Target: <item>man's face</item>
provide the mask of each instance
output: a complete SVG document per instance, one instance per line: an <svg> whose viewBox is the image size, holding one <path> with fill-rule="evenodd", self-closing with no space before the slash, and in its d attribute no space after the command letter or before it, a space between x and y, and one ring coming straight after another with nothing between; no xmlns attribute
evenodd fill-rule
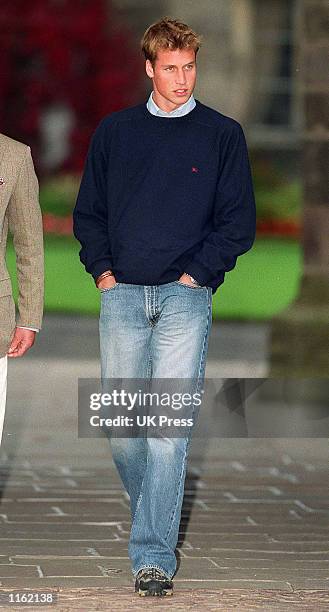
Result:
<svg viewBox="0 0 329 612"><path fill-rule="evenodd" d="M154 92L153 97L155 103L164 111L169 112L177 108L188 100L194 90L196 79L196 64L195 51L192 49L182 49L170 50L166 49L164 50L159 50L153 68L150 60L146 60L146 73L152 79Z"/></svg>

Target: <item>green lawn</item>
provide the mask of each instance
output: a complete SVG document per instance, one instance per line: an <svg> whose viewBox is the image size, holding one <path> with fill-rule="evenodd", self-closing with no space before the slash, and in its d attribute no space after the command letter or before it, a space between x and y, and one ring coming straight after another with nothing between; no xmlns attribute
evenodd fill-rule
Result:
<svg viewBox="0 0 329 612"><path fill-rule="evenodd" d="M257 239L251 251L239 258L236 268L226 275L225 282L217 291L213 298L213 306L214 318L237 319L266 319L284 309L294 298L297 293L301 268L301 248L299 243L292 240L274 239ZM92 279L85 271L78 258L79 244L71 238L46 236L45 244L46 276L45 311L87 314L97 314L99 309L99 296ZM7 260L10 273L13 279L16 293L15 272L15 259L13 249L9 244Z"/></svg>

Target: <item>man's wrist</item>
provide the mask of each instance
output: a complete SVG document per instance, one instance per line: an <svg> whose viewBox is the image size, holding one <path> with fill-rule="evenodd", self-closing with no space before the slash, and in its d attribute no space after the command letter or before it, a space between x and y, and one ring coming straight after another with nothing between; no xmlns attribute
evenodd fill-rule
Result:
<svg viewBox="0 0 329 612"><path fill-rule="evenodd" d="M105 278L109 276L114 276L114 273L110 270L106 270L100 275L99 275L95 281L96 287L98 288L99 283Z"/></svg>
<svg viewBox="0 0 329 612"><path fill-rule="evenodd" d="M200 286L197 280L194 278L188 273L184 272L184 274L186 274L190 279L193 284L197 286Z"/></svg>

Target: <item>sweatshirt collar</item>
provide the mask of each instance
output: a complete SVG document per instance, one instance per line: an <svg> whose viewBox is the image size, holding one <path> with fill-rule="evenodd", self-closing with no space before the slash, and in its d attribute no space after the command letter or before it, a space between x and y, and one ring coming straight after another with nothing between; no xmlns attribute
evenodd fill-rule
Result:
<svg viewBox="0 0 329 612"><path fill-rule="evenodd" d="M190 98L184 103L177 108L170 112L164 111L157 106L153 99L153 90L149 97L146 105L149 112L153 115L170 118L182 116L188 114L196 105L196 103L193 94L191 94Z"/></svg>

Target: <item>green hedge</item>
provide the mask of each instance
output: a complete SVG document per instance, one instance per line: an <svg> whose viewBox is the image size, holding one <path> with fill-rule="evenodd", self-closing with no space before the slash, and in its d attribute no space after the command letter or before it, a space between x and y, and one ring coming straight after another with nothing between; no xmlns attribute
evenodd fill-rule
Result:
<svg viewBox="0 0 329 612"><path fill-rule="evenodd" d="M267 319L280 311L288 305L296 295L301 271L301 249L299 243L292 240L277 239L273 240L257 239L253 248L246 254L239 258L235 269L226 275L225 281L213 297L213 311L215 319ZM45 305L47 312L56 312L97 315L99 308L99 294L90 275L86 273L79 260L79 244L72 238L58 238L47 236L45 242L46 280ZM8 251L8 266L13 279L15 275L14 253L11 245Z"/></svg>

